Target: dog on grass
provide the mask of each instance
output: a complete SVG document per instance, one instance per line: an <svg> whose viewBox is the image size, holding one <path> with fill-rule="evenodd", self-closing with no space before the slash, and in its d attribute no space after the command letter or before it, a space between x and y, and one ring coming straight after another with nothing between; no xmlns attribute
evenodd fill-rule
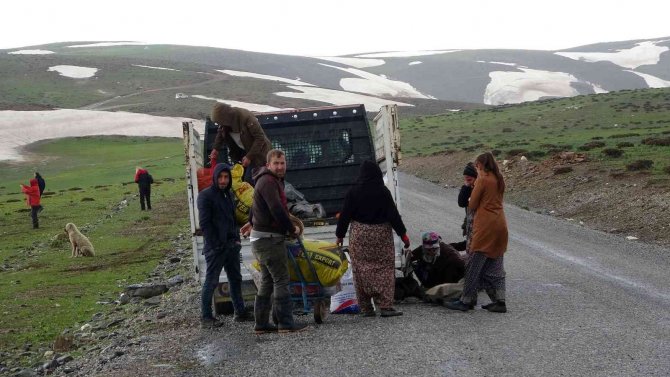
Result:
<svg viewBox="0 0 670 377"><path fill-rule="evenodd" d="M83 235L73 223L67 223L65 227L65 232L68 236L72 247L71 257L77 257L81 256L88 257L92 257L95 255L93 246L87 237Z"/></svg>

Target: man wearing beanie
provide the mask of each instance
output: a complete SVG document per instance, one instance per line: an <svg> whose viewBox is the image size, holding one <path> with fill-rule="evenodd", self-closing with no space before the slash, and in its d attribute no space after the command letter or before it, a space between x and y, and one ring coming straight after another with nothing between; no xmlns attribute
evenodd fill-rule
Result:
<svg viewBox="0 0 670 377"><path fill-rule="evenodd" d="M271 148L271 143L265 134L257 119L252 112L242 108L232 107L226 104L218 103L213 107L211 120L219 126L214 143L212 153L218 155L218 150L222 147L224 142L227 145L230 158L233 163L240 162L245 168L245 181L251 182L252 170L266 165L266 156Z"/></svg>
<svg viewBox="0 0 670 377"><path fill-rule="evenodd" d="M458 203L459 207L464 208L466 215L462 227L464 237L467 237L468 232L467 225L468 224L467 217L467 210L469 199L471 195L477 175L477 171L473 163L469 162L465 167L463 173L464 183L460 190L458 197ZM466 245L466 241L462 241L464 242L450 244L460 251L465 250Z"/></svg>

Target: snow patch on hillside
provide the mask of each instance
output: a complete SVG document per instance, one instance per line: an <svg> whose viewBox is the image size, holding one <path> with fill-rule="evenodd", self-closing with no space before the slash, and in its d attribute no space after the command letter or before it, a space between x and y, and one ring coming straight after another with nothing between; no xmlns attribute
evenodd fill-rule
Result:
<svg viewBox="0 0 670 377"><path fill-rule="evenodd" d="M588 62L609 61L622 67L633 69L643 65L657 64L660 59L660 55L665 52L670 50L670 48L665 46L658 46L655 41L638 42L636 46L629 49L622 49L615 52L555 52L555 54L575 60L583 60Z"/></svg>
<svg viewBox="0 0 670 377"><path fill-rule="evenodd" d="M422 61L413 61L407 64L411 66L414 65L422 64Z"/></svg>
<svg viewBox="0 0 670 377"><path fill-rule="evenodd" d="M643 78L649 87L650 88L663 88L670 87L670 81L664 80L655 76L648 74L643 73L632 70L625 70L625 71L633 73Z"/></svg>
<svg viewBox="0 0 670 377"><path fill-rule="evenodd" d="M365 68L379 66L384 65L385 61L381 59L368 59L349 57L314 57L318 59L339 63L346 65L357 68Z"/></svg>
<svg viewBox="0 0 670 377"><path fill-rule="evenodd" d="M62 76L73 78L88 78L93 77L98 70L97 68L86 67L66 65L51 66L47 71L56 71Z"/></svg>
<svg viewBox="0 0 670 377"><path fill-rule="evenodd" d="M267 112L272 111L289 110L293 108L278 108L267 105L252 103L231 100L209 97L201 95L191 95L191 97L201 99L219 102L227 104L231 106L236 107L243 108L253 112Z"/></svg>
<svg viewBox="0 0 670 377"><path fill-rule="evenodd" d="M402 51L386 52L356 55L356 57L363 58L375 58L404 57L408 57L425 56L443 54L459 51L461 50L434 50L430 51L424 50L417 50L413 51Z"/></svg>
<svg viewBox="0 0 670 377"><path fill-rule="evenodd" d="M493 71L489 73L491 80L486 88L484 96L484 104L497 105L514 103L518 103L537 100L543 97L567 97L579 95L579 92L571 86L571 82L579 82L579 80L570 74L562 72L554 72L530 69L526 68L520 68L522 72Z"/></svg>
<svg viewBox="0 0 670 377"><path fill-rule="evenodd" d="M160 67L150 66L133 64L133 66L137 67L153 69L162 70L175 71L179 71L181 70L176 69Z"/></svg>
<svg viewBox="0 0 670 377"><path fill-rule="evenodd" d="M395 104L402 106L413 106L415 105L383 99L365 95L336 90L313 87L297 86L288 86L288 88L301 92L279 92L274 94L283 97L310 100L336 105L341 105L364 104L367 111L377 111L381 106Z"/></svg>
<svg viewBox="0 0 670 377"><path fill-rule="evenodd" d="M98 135L155 136L182 138L183 134L181 122L193 119L152 116L138 113L114 112L63 109L51 111L0 111L0 160L22 160L24 156L18 151L21 147L37 141L56 138ZM204 127L201 121L194 121L200 128L200 132Z"/></svg>
<svg viewBox="0 0 670 377"><path fill-rule="evenodd" d="M88 44L76 45L67 46L65 47L72 48L78 48L99 47L103 47L122 46L126 46L126 45L130 46L139 45L137 46L146 45L148 44L144 42L132 42L128 41L126 42L104 42Z"/></svg>
<svg viewBox="0 0 670 377"><path fill-rule="evenodd" d="M43 50L37 49L35 50L20 50L16 51L8 52L8 54L29 55L39 55L54 54L55 52L48 50Z"/></svg>
<svg viewBox="0 0 670 377"><path fill-rule="evenodd" d="M248 77L266 80L275 81L286 83L294 85L315 86L300 80L289 79L287 78L269 75L247 72L242 71L228 70L217 70L217 71L228 75L240 77Z"/></svg>
<svg viewBox="0 0 670 377"><path fill-rule="evenodd" d="M345 68L319 63L324 66L341 70L360 77L361 78L344 78L340 80L340 86L347 91L363 93L373 95L382 95L398 97L434 99L434 97L425 95L421 93L409 84L401 81L396 81L358 69L352 68Z"/></svg>
<svg viewBox="0 0 670 377"><path fill-rule="evenodd" d="M479 63L494 64L510 66L513 66L515 67L519 64L515 63L504 62L492 61L486 61L478 60L477 62Z"/></svg>

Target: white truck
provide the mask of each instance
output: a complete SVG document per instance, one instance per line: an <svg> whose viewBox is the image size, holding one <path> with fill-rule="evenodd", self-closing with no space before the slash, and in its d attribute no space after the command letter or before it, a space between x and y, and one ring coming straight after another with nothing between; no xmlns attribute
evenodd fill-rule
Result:
<svg viewBox="0 0 670 377"><path fill-rule="evenodd" d="M363 105L310 108L255 114L274 148L282 149L286 153L287 163L286 181L291 183L309 202L323 204L327 218L303 219L305 226L304 237L308 239L324 240L335 242L336 215L341 208L345 194L357 179L361 162L365 160L376 160L384 173L385 181L400 211L397 167L401 159L397 109L395 105L383 106L373 121L373 127L369 126L366 110ZM206 267L203 251L204 241L200 228L197 204L198 191L197 171L205 166L205 158L211 151L217 127L208 120L201 136L192 122L183 122L183 132L186 160L186 172L190 222L193 241L194 272L200 284L204 282ZM245 302L252 302L256 293L256 287L253 277L257 274L251 265L254 260L249 242L243 239L241 254L242 292ZM226 274L222 272L213 298L216 315L233 313ZM402 242L396 237L396 268L402 265Z"/></svg>

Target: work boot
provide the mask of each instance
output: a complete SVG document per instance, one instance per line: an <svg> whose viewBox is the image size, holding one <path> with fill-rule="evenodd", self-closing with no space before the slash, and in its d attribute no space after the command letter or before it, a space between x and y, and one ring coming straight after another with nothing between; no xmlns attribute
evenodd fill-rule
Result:
<svg viewBox="0 0 670 377"><path fill-rule="evenodd" d="M464 303L459 299L460 300L449 302L445 302L444 306L448 308L448 309L455 310L466 311L474 309L474 305Z"/></svg>
<svg viewBox="0 0 670 377"><path fill-rule="evenodd" d="M389 309L382 309L380 310L381 314L380 313L381 317L390 317L403 315L403 312L399 311L396 311L396 310L392 308L387 308Z"/></svg>
<svg viewBox="0 0 670 377"><path fill-rule="evenodd" d="M284 333L297 332L302 331L308 329L307 324L299 324L294 322L292 311L293 305L289 296L279 299L275 299L274 302L279 323L279 333Z"/></svg>
<svg viewBox="0 0 670 377"><path fill-rule="evenodd" d="M506 305L505 301L497 301L495 302L487 305L481 306L485 309L491 312L501 313L505 313L507 312Z"/></svg>
<svg viewBox="0 0 670 377"><path fill-rule="evenodd" d="M233 319L236 322L248 322L253 321L255 320L255 316L245 309L243 312L239 313L235 313Z"/></svg>
<svg viewBox="0 0 670 377"><path fill-rule="evenodd" d="M204 329L210 329L217 328L223 326L223 322L215 318L202 318L201 321L201 328Z"/></svg>
<svg viewBox="0 0 670 377"><path fill-rule="evenodd" d="M260 334L278 332L277 327L269 323L269 318L271 307L271 297L256 296L255 300L254 309L254 314L255 324L254 331L256 334Z"/></svg>

